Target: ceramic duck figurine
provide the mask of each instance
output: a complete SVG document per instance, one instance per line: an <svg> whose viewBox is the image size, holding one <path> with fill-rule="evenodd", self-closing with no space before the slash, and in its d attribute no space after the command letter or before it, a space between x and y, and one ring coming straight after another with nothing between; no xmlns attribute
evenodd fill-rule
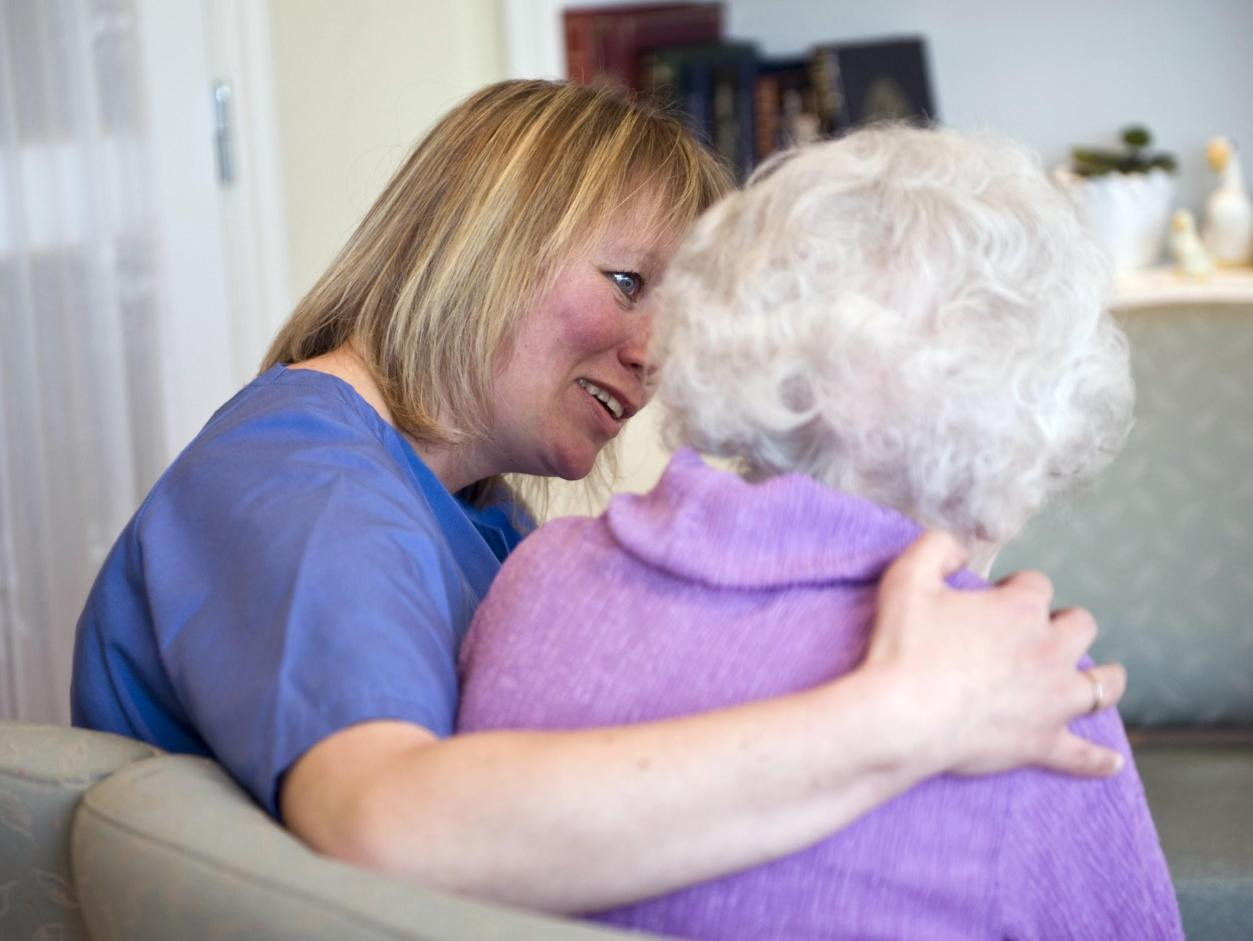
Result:
<svg viewBox="0 0 1253 941"><path fill-rule="evenodd" d="M1202 239L1211 256L1218 264L1232 266L1253 264L1253 207L1245 188L1234 144L1228 138L1216 137L1210 140L1207 149L1207 160L1220 177L1220 185L1206 200Z"/></svg>
<svg viewBox="0 0 1253 941"><path fill-rule="evenodd" d="M1171 216L1171 232L1169 238L1169 247L1176 264L1176 269L1180 274L1199 280L1205 279L1212 273L1213 267L1210 257L1197 234L1193 213L1186 209L1180 209Z"/></svg>

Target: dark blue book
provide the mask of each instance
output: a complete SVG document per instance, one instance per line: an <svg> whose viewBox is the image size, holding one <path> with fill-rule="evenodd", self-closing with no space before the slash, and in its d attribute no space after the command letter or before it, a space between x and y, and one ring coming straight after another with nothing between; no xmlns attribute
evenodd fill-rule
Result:
<svg viewBox="0 0 1253 941"><path fill-rule="evenodd" d="M754 45L747 43L713 43L697 45L664 47L652 50L644 59L643 68L647 91L656 102L677 112L700 140L716 154L741 179L749 173L755 161L753 105L758 57Z"/></svg>
<svg viewBox="0 0 1253 941"><path fill-rule="evenodd" d="M827 136L879 120L903 120L921 124L935 123L939 118L932 93L925 42L922 38L909 37L869 42L832 44L816 47L810 59L811 80L816 95L823 136Z"/></svg>

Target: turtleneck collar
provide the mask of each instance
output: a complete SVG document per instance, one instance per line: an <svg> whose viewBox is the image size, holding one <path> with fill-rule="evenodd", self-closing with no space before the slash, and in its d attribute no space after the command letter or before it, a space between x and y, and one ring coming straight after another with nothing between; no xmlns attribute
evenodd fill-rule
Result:
<svg viewBox="0 0 1253 941"><path fill-rule="evenodd" d="M645 495L624 494L613 498L606 515L609 528L622 547L646 563L677 577L725 588L754 589L876 581L888 565L923 531L919 525L896 511L829 488L804 475L790 474L751 484L736 475L707 466L694 451L678 451L655 488Z"/></svg>

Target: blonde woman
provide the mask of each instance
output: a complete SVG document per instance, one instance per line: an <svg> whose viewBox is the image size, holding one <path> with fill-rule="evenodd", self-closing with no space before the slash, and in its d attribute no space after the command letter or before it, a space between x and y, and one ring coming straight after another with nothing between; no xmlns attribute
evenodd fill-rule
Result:
<svg viewBox="0 0 1253 941"><path fill-rule="evenodd" d="M74 721L219 760L265 809L320 851L432 885L564 913L621 904L743 867L830 833L914 782L942 770L986 771L1036 762L1084 776L1113 773L1119 755L1069 734L1064 723L1090 706L1094 684L1072 671L1096 630L1084 612L1048 613L1048 581L1027 573L979 599L945 589L942 579L965 555L945 537L926 538L894 568L877 623L875 663L836 682L769 702L673 721L576 733L516 732L451 736L458 696L455 663L459 642L502 561L522 536L506 473L580 478L648 397L644 379L653 295L677 238L726 187L723 174L672 119L587 87L534 81L494 84L459 105L418 145L276 340L262 374L217 413L151 492L109 555L79 624L73 692ZM1111 665L1094 674L1110 702L1122 693L1122 669ZM566 622L563 598L539 600L554 626Z"/></svg>

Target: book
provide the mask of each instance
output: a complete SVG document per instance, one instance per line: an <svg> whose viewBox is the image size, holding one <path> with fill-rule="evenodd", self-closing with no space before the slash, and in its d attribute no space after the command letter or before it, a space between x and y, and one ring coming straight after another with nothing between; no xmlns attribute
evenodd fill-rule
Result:
<svg viewBox="0 0 1253 941"><path fill-rule="evenodd" d="M921 37L912 37L861 43L817 46L810 57L810 79L814 90L822 135L827 136L877 120L904 120L927 124L939 119L931 91L925 43Z"/></svg>
<svg viewBox="0 0 1253 941"><path fill-rule="evenodd" d="M810 61L804 58L764 60L758 63L754 95L754 163L760 163L776 151L819 140L819 122L815 91L810 78Z"/></svg>
<svg viewBox="0 0 1253 941"><path fill-rule="evenodd" d="M668 3L609 7L583 8L564 11L563 18L567 58L567 75L571 80L586 83L610 83L636 91L642 90L641 57L649 51L662 46L699 44L719 41L722 35L723 11L721 3Z"/></svg>
<svg viewBox="0 0 1253 941"><path fill-rule="evenodd" d="M699 139L716 154L738 178L744 178L755 164L754 127L754 103L758 58L755 46L749 43L723 43L660 47L646 55L643 64L643 91L662 107L676 111Z"/></svg>

